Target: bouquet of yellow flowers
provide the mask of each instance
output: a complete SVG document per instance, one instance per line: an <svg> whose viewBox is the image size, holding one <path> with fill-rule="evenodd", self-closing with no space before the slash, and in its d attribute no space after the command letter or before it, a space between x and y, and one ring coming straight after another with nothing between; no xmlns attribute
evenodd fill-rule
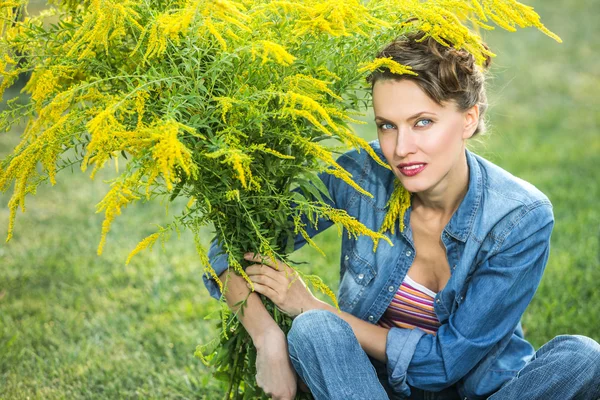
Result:
<svg viewBox="0 0 600 400"><path fill-rule="evenodd" d="M306 227L323 217L336 223L348 234L387 240L383 232L400 218L410 196L398 185L386 223L378 233L370 230L343 211L327 205L327 190L316 175L327 172L370 197L333 158L338 148L323 144L334 138L338 145L364 150L386 167L364 140L354 135L351 125L369 100L363 84L366 73L381 68L411 75L411 70L388 59L370 60L380 47L405 31L418 29L442 43L469 50L480 64L490 53L473 29L492 29L490 21L510 31L530 25L559 40L541 24L534 10L513 0L305 0L301 1L237 0L85 0L54 0L37 16L28 15L28 0L0 1L0 94L23 73L31 73L23 98L11 99L0 116L0 129L6 130L26 121L21 141L0 164L0 191L12 190L7 241L11 238L18 208L25 212L25 199L45 180L55 185L58 171L77 165L92 177L111 160L124 164L97 207L105 215L97 253L102 254L112 222L128 204L138 201L187 199L187 207L168 225L142 240L126 261L173 231L189 229L195 234L199 259L208 274L216 278L200 239L200 228L211 224L231 266L239 275L246 276L241 261L246 251L287 261L295 235L301 235L313 246ZM229 383L227 397L257 398L264 395L254 382L253 347L233 315L224 314L222 335L217 344L200 348L199 355ZM277 321L284 328L290 325L290 319L265 302ZM316 276L307 280L336 299Z"/></svg>

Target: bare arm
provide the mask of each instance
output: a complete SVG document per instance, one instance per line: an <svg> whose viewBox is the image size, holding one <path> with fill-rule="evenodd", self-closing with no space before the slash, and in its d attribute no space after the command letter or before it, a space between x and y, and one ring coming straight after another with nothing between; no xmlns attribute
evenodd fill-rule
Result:
<svg viewBox="0 0 600 400"><path fill-rule="evenodd" d="M257 293L251 293L244 279L228 269L218 277L227 287L224 295L228 305L233 312L238 312L240 302L247 298L243 311L237 313L237 317L249 334L257 351L256 366L257 374L256 378L258 386L274 399L281 400L293 399L296 393L297 383L297 377L290 360L287 345L287 339L282 331L267 311Z"/></svg>
<svg viewBox="0 0 600 400"><path fill-rule="evenodd" d="M331 305L320 300L316 299L308 309L321 309L329 311L337 315L349 323L363 350L370 356L382 362L387 362L386 353L387 334L389 330L380 326L369 323L347 312L339 311Z"/></svg>
<svg viewBox="0 0 600 400"><path fill-rule="evenodd" d="M318 299L311 293L295 271L279 260L277 267L269 265L272 261L248 253L245 258L250 261L264 263L251 265L246 270L254 284L255 290L271 299L280 309L293 316L312 309L323 309L334 313L349 323L361 346L369 356L386 363L386 348L388 329L364 321L346 312L339 311L334 307Z"/></svg>
<svg viewBox="0 0 600 400"><path fill-rule="evenodd" d="M280 330L279 328L267 311L257 293L249 293L251 292L243 278L228 269L218 277L225 286L226 282L227 289L224 294L225 298L230 309L234 312L238 312L238 318L251 337L255 345L258 339L270 330ZM247 301L242 313L238 311L240 306L236 305L247 298Z"/></svg>

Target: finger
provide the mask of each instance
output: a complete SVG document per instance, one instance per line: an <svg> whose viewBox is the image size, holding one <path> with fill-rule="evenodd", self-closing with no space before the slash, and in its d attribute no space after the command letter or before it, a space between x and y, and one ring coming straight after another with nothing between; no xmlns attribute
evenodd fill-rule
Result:
<svg viewBox="0 0 600 400"><path fill-rule="evenodd" d="M281 272L277 271L270 267L266 265L262 264L254 264L246 268L246 272L249 276L262 275L269 275L274 277L275 275L279 275L280 273Z"/></svg>
<svg viewBox="0 0 600 400"><path fill-rule="evenodd" d="M270 276L266 275L252 275L250 279L254 283L258 283L267 286L279 294L283 289L284 291L287 284L287 282L282 282L277 280Z"/></svg>
<svg viewBox="0 0 600 400"><path fill-rule="evenodd" d="M254 290L254 291L264 295L265 296L272 300L276 298L277 294L273 289L268 286L258 283L253 282Z"/></svg>
<svg viewBox="0 0 600 400"><path fill-rule="evenodd" d="M264 275L269 277L281 284L289 284L289 276L283 272L273 269L266 265L262 264L254 264L246 268L246 273L251 277Z"/></svg>
<svg viewBox="0 0 600 400"><path fill-rule="evenodd" d="M263 264L253 264L249 266L245 269L245 270L248 275L261 275L269 272L273 269Z"/></svg>

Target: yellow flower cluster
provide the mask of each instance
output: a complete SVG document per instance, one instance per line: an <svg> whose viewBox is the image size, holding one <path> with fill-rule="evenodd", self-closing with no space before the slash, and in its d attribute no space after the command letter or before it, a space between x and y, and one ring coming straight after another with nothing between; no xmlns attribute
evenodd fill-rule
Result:
<svg viewBox="0 0 600 400"><path fill-rule="evenodd" d="M162 233L158 232L148 236L141 241L129 254L125 264L128 265L133 257L140 252L146 249L151 249L154 244L161 235Z"/></svg>
<svg viewBox="0 0 600 400"><path fill-rule="evenodd" d="M283 46L274 42L267 40L258 40L252 43L251 51L252 61L256 61L256 55L262 52L261 57L262 60L261 65L265 64L269 61L274 61L278 64L285 66L288 66L292 64L296 58L289 53Z"/></svg>
<svg viewBox="0 0 600 400"><path fill-rule="evenodd" d="M230 97L224 96L215 96L212 100L216 100L219 104L221 108L221 117L224 123L227 123L226 118L225 118L227 113L232 109L234 103L238 103L239 101Z"/></svg>
<svg viewBox="0 0 600 400"><path fill-rule="evenodd" d="M136 193L139 183L140 174L137 173L124 180L118 180L113 183L111 189L97 205L97 214L105 210L105 218L102 225L101 239L97 251L98 255L102 254L106 241L106 237L110 229L112 223L117 216L121 214L121 209L126 207L130 203L141 198Z"/></svg>
<svg viewBox="0 0 600 400"><path fill-rule="evenodd" d="M374 196L366 191L353 181L351 174L340 166L334 159L330 151L325 150L322 146L299 137L296 138L297 144L304 150L306 154L315 157L323 162L326 166L331 167L326 169L326 172L340 179L363 195L370 197Z"/></svg>
<svg viewBox="0 0 600 400"><path fill-rule="evenodd" d="M320 211L325 217L334 223L345 228L349 237L357 238L360 236L366 236L372 238L376 244L379 239L383 239L391 245L393 245L391 241L386 236L379 232L375 232L369 229L360 222L350 215L344 210L327 207L322 207Z"/></svg>
<svg viewBox="0 0 600 400"><path fill-rule="evenodd" d="M0 49L0 73L2 80L0 84L0 100L2 95L7 88L11 86L18 77L19 71L9 67L16 66L17 62L8 54L7 49Z"/></svg>
<svg viewBox="0 0 600 400"><path fill-rule="evenodd" d="M219 158L223 157L222 163L231 165L236 174L236 177L245 189L249 189L249 181L255 184L257 183L252 180L252 174L249 165L252 160L250 156L239 149L232 147L227 148L223 148L214 152L205 154L204 156L211 159Z"/></svg>
<svg viewBox="0 0 600 400"><path fill-rule="evenodd" d="M309 245L325 257L326 256L322 249L316 244L308 234L305 229L306 224L303 223L299 214L293 217L294 225L294 233L296 234L300 233L301 235L306 241Z"/></svg>
<svg viewBox="0 0 600 400"><path fill-rule="evenodd" d="M199 259L200 265L204 265L204 272L208 273L214 280L218 285L222 293L223 289L224 291L223 285L217 275L214 269L212 267L208 255L206 251L200 242L200 235L196 231L194 236L195 246Z"/></svg>
<svg viewBox="0 0 600 400"><path fill-rule="evenodd" d="M279 152L273 149L267 147L266 144L262 143L261 144L253 145L249 147L249 151L251 152L258 151L276 156L277 158L284 159L292 160L296 158L295 157L291 155L286 155Z"/></svg>
<svg viewBox="0 0 600 400"><path fill-rule="evenodd" d="M331 90L329 86L332 82L328 82L308 75L298 73L285 78L283 86L288 88L289 91L294 92L301 93L310 97L315 100L323 100L324 94L328 94L334 99L342 101L342 98ZM324 74L327 74L336 80L339 80L340 78L331 73L324 67L318 71Z"/></svg>
<svg viewBox="0 0 600 400"><path fill-rule="evenodd" d="M178 137L181 131L195 134L194 130L174 120L171 119L166 121L160 121L149 129L145 129L149 134L149 138L144 140L154 144L151 148L152 160L152 166L149 167L149 176L147 184L148 189L160 173L169 191L173 189L173 183L176 179L177 175L175 169L180 168L184 171L187 176L194 178L197 174L198 166L193 160L191 151L182 143L179 141Z"/></svg>
<svg viewBox="0 0 600 400"><path fill-rule="evenodd" d="M328 112L321 104L311 97L306 95L290 91L284 93L280 93L279 96L282 106L282 114L288 114L294 117L298 116L306 118L308 120L318 129L329 135L338 130L337 124L332 120ZM316 113L327 125L322 124L312 113ZM296 109L297 105L301 109Z"/></svg>
<svg viewBox="0 0 600 400"><path fill-rule="evenodd" d="M319 276L315 275L308 275L302 274L302 278L305 282L310 283L313 287L329 297L332 301L337 310L339 308L337 298L334 293L323 281Z"/></svg>
<svg viewBox="0 0 600 400"><path fill-rule="evenodd" d="M533 7L527 6L515 0L472 0L478 16L481 20L486 21L485 15L489 16L491 20L501 27L509 31L516 31L515 26L522 28L529 27L535 27L548 36L560 43L563 42L558 36L547 29L540 21L539 15L534 11Z"/></svg>
<svg viewBox="0 0 600 400"><path fill-rule="evenodd" d="M48 174L48 178L52 185L56 184L56 162L58 158L64 151L63 147L73 134L78 125L76 118L69 113L64 113L68 106L70 99L68 95L61 94L54 99L56 100L45 108L38 119L27 126L21 142L15 147L13 156L5 170L0 168L0 191L5 191L13 180L16 183L8 205L10 210L7 242L12 238L16 213L18 206L25 213L25 196L29 193L35 191L37 183L33 180L38 175L36 167L39 161Z"/></svg>
<svg viewBox="0 0 600 400"><path fill-rule="evenodd" d="M373 17L368 8L360 0L329 0L325 1L313 0L308 0L304 2L305 8L301 9L307 14L297 21L293 33L299 36L319 32L328 34L332 36L347 36L351 34L359 34L364 36L368 36L364 29L374 28L389 27L389 24L382 20Z"/></svg>
<svg viewBox="0 0 600 400"><path fill-rule="evenodd" d="M184 8L173 13L167 12L157 16L153 24L145 28L143 32L138 47L142 43L145 36L149 33L147 49L143 59L148 59L161 56L166 51L168 39L172 41L178 46L180 42L180 35L185 33L189 28L197 12L197 5L193 4L198 2L187 1Z"/></svg>
<svg viewBox="0 0 600 400"><path fill-rule="evenodd" d="M359 70L360 73L368 71L372 72L380 68L384 67L390 70L391 73L400 75L404 74L413 75L418 75L412 71L412 67L402 65L395 61L390 57L388 58L377 58L370 62L363 65Z"/></svg>
<svg viewBox="0 0 600 400"><path fill-rule="evenodd" d="M395 234L395 225L398 221L400 231L403 231L405 227L404 222L404 215L406 211L410 206L411 199L410 194L402 185L397 178L394 182L394 189L386 206L388 209L382 225L379 230L379 234L383 234L389 230L392 235ZM374 252L377 248L378 244L378 240L374 242Z"/></svg>
<svg viewBox="0 0 600 400"><path fill-rule="evenodd" d="M96 164L90 176L93 179L95 175L104 165L109 158L116 152L123 150L124 141L127 136L126 127L119 121L115 115L115 109L120 102L115 101L92 118L87 124L87 128L91 136L91 140L88 145L85 157L82 161L81 168L84 173L89 164Z"/></svg>
<svg viewBox="0 0 600 400"><path fill-rule="evenodd" d="M247 11L243 4L227 0L203 1L203 7L201 11L203 18L199 31L201 38L208 33L217 40L223 51L228 51L228 46L224 36L237 41L243 40L232 29L236 29L252 35L253 31L247 24L251 18L245 12Z"/></svg>
<svg viewBox="0 0 600 400"><path fill-rule="evenodd" d="M78 59L83 59L94 54L94 49L98 46L102 46L108 55L110 49L109 45L111 41L124 38L127 34L127 28L131 27L140 32L143 28L138 21L140 16L136 9L141 6L142 2L138 0L91 0L89 6L89 12L85 16L80 28L73 37L65 46L67 58L79 53ZM84 46L84 50L80 49Z"/></svg>

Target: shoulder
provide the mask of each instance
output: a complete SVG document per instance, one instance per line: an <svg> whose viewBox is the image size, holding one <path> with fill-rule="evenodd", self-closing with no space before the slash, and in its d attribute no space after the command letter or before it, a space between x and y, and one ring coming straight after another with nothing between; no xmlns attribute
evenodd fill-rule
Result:
<svg viewBox="0 0 600 400"><path fill-rule="evenodd" d="M545 194L532 184L514 175L495 164L476 154L470 153L479 170L482 192L481 199L480 222L486 221L498 245L510 236L516 237L518 231L526 235L545 227L553 225L554 219L551 202Z"/></svg>
<svg viewBox="0 0 600 400"><path fill-rule="evenodd" d="M482 188L485 196L490 200L495 200L487 206L495 206L500 205L496 202L503 202L515 206L521 205L522 207L529 208L535 207L538 205L546 205L551 207L551 203L547 196L540 190L532 184L514 175L495 164L478 155L471 153L473 157L480 169L482 178Z"/></svg>

